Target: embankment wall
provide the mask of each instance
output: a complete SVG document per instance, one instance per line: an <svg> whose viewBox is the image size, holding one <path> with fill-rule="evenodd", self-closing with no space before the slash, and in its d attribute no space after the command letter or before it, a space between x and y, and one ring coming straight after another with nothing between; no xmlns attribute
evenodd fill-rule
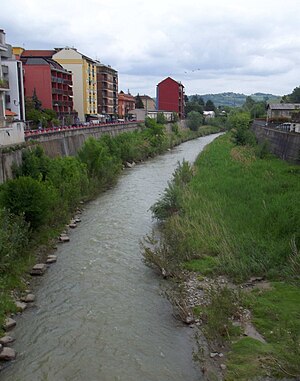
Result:
<svg viewBox="0 0 300 381"><path fill-rule="evenodd" d="M267 142L269 151L278 157L284 160L295 163L300 164L300 133L294 133L277 130L273 128L269 128L264 126L258 122L254 122L252 125L252 129L255 134L257 139L259 143Z"/></svg>

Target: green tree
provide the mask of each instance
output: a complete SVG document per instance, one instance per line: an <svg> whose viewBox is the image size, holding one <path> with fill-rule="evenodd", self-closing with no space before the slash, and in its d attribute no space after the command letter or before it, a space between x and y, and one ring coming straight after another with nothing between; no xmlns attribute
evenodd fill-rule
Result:
<svg viewBox="0 0 300 381"><path fill-rule="evenodd" d="M157 123L161 124L165 124L166 123L166 119L164 115L164 113L160 112L158 112L157 115Z"/></svg>
<svg viewBox="0 0 300 381"><path fill-rule="evenodd" d="M293 91L289 96L289 101L292 103L300 103L300 87L296 87L296 89L295 87Z"/></svg>
<svg viewBox="0 0 300 381"><path fill-rule="evenodd" d="M209 99L208 99L205 105L205 111L215 111L216 108L213 102L214 101L212 101Z"/></svg>
<svg viewBox="0 0 300 381"><path fill-rule="evenodd" d="M199 112L195 111L192 111L188 113L187 118L187 124L188 128L194 131L197 131L201 124L202 126L203 122L203 117Z"/></svg>
<svg viewBox="0 0 300 381"><path fill-rule="evenodd" d="M34 230L37 229L48 221L51 215L52 210L57 202L57 195L54 188L43 182L34 179L30 177L20 177L14 180L10 180L3 184L0 189L0 205L16 215L24 215L25 220L30 224L30 228Z"/></svg>
<svg viewBox="0 0 300 381"><path fill-rule="evenodd" d="M141 98L139 94L137 94L137 96L135 98L135 107L139 109L144 108L144 105Z"/></svg>

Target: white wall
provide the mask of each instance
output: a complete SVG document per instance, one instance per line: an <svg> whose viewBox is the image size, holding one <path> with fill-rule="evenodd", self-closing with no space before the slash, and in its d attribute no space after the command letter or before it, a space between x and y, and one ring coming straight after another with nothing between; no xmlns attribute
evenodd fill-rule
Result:
<svg viewBox="0 0 300 381"><path fill-rule="evenodd" d="M24 134L24 123L22 122L16 122L14 123L13 123L7 127L3 128L0 129L0 148L2 148L6 146L23 143L25 141Z"/></svg>

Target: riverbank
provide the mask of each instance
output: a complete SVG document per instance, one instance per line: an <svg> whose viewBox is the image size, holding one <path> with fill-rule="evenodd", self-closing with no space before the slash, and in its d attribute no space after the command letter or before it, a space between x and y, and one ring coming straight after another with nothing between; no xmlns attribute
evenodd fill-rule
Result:
<svg viewBox="0 0 300 381"><path fill-rule="evenodd" d="M298 195L300 191L299 167L290 165L265 154L261 157L257 147L237 146L233 143L231 135L227 134L213 142L198 158L193 168L188 169L185 165L181 166L162 198L152 208L155 216L163 221L159 245L156 237L148 237L144 254L146 262L160 268L165 276L171 275L182 279L182 285L178 292L172 296L178 314L186 323L194 325L208 340L208 348L199 347L197 358L201 363L204 373L212 368L211 363L216 365L224 380L284 379L298 379L300 374L298 359L300 354L299 321L300 310L299 287L299 233L300 208Z"/></svg>
<svg viewBox="0 0 300 381"><path fill-rule="evenodd" d="M43 225L38 225L31 233L29 242L24 239L24 247L18 246L18 252L14 252L15 256L10 262L6 262L6 271L1 271L6 275L1 277L1 294L0 313L1 327L8 314L11 318L13 313L22 312L15 302L30 288L30 278L29 271L36 262L44 262L45 258L57 243L57 238L77 206L83 194L71 191L77 189L79 182L82 189L87 190L82 181L86 181L85 173L82 168L73 158L57 159L49 162L40 151L34 151L34 155L30 155L26 158L30 161L31 174L37 177L43 186L43 178L51 178L51 172L57 186L66 185L59 188L64 202L59 202L60 211L56 206L48 215L51 220L45 220ZM121 163L133 165L134 161L146 160L147 156L152 157L173 147L181 142L217 131L215 128L206 127L200 130L198 134L185 130L176 130L168 134L164 134L158 137L152 134L149 130L145 130L144 141L140 138L138 133L127 134L118 139L122 145L122 152L118 151L117 139L103 138L111 153L115 150L122 159ZM100 192L110 187L115 183L117 176L112 178L108 173L108 181L104 177L106 172L102 171L101 177L97 179L97 172L92 182L93 186L89 194L85 193L83 198L86 202ZM93 143L90 147L95 147L100 150L94 152L107 152L102 144ZM103 162L117 164L118 169L118 163L112 159L106 160L104 155ZM76 177L78 182L70 182L70 177ZM9 234L6 234L6 242L9 242ZM30 184L36 185L35 181L30 180ZM52 174L58 174L59 170L61 175L57 177ZM18 177L24 178L24 173ZM153 128L156 133L157 125ZM95 168L89 167L90 172ZM116 176L121 172L115 171ZM64 171L60 170L62 164ZM26 170L26 166L20 170ZM105 169L101 165L99 169ZM10 183L11 187L16 183ZM17 256L20 252L23 256ZM68 207L63 206L67 203ZM83 172L84 176L80 177Z"/></svg>

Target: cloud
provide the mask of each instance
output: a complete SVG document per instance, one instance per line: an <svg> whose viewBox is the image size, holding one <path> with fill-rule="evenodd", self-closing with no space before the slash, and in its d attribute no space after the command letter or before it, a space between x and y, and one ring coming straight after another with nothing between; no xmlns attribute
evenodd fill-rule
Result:
<svg viewBox="0 0 300 381"><path fill-rule="evenodd" d="M47 49L56 47L73 46L84 54L111 66L118 70L121 85L140 93L148 93L154 97L157 83L167 75L183 82L188 94L197 93L225 91L251 92L262 91L284 94L291 92L294 87L299 86L300 78L299 66L300 62L300 37L299 32L300 18L298 0L288 0L284 3L280 0L251 1L217 0L206 1L196 0L170 0L145 2L140 0L121 1L87 0L83 2L76 0L41 2L37 0L26 0L26 7L22 0L1 4L0 26L7 32L7 42L30 49Z"/></svg>

